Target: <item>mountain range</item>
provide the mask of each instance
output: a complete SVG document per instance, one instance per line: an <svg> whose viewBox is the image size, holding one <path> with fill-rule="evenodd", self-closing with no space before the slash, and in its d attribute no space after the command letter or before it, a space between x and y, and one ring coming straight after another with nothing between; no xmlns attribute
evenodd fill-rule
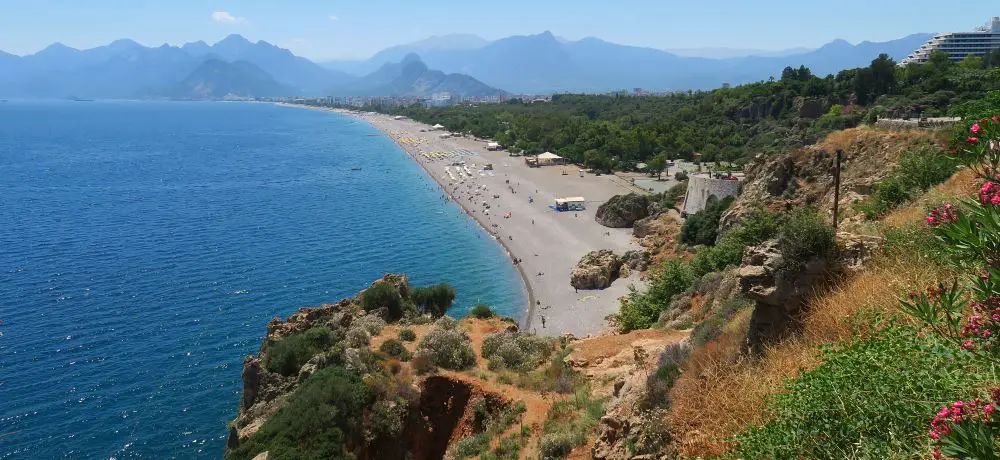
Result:
<svg viewBox="0 0 1000 460"><path fill-rule="evenodd" d="M881 53L887 53L898 61L928 40L931 34L917 34L886 42L864 42L854 45L842 40L835 40L815 50L797 49L775 52L770 55L752 55L715 59L700 57L683 57L667 51L650 48L615 44L596 38L586 38L576 41L565 40L548 32L535 35L509 37L490 42L466 36L447 36L386 49L363 61L324 62L324 67L349 73L364 72L382 65L402 52L418 52L429 67L446 72L466 74L487 84L515 93L536 94L558 92L602 92L640 87L651 90L711 89L726 83L735 84L764 80L772 76L780 76L783 67L806 65L817 75L826 75L847 68L866 66Z"/></svg>
<svg viewBox="0 0 1000 460"><path fill-rule="evenodd" d="M234 34L212 45L199 41L179 46L146 47L130 40L119 40L97 48L79 50L57 43L35 54L20 57L0 51L0 97L173 98L214 98L228 96L425 96L443 91L462 96L489 96L503 93L499 88L516 94L542 94L560 92L604 92L638 87L653 91L703 89L762 80L779 75L784 67L806 65L818 76L868 64L882 52L900 60L931 37L925 33L885 42L864 42L854 45L839 39L813 50L798 48L760 54L752 50L677 50L685 56L653 48L621 45L594 38L571 41L546 32L534 35L515 36L489 41L473 35L446 35L388 48L364 60L327 62L321 65L264 41L253 42ZM730 56L714 59L695 55Z"/></svg>
<svg viewBox="0 0 1000 460"><path fill-rule="evenodd" d="M102 47L80 50L56 43L37 53L22 57L0 52L0 97L79 98L128 98L218 99L229 96L250 97L352 95L371 95L428 96L436 92L449 92L461 96L489 96L503 93L467 76L431 71L416 55L369 78L324 68L307 59L264 41L252 42L239 35L231 35L213 45L198 41L180 46L145 47L131 40L119 40Z"/></svg>

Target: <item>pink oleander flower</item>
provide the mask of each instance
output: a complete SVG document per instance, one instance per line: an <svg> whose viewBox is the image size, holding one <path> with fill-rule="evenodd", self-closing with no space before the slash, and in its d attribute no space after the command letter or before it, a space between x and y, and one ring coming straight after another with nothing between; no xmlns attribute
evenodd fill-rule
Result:
<svg viewBox="0 0 1000 460"><path fill-rule="evenodd" d="M992 117L992 121L995 122L1000 123L1000 115L996 115Z"/></svg>
<svg viewBox="0 0 1000 460"><path fill-rule="evenodd" d="M968 137L966 140L967 143L973 145L975 145L979 143L979 139L976 137Z"/></svg>
<svg viewBox="0 0 1000 460"><path fill-rule="evenodd" d="M979 123L978 123L971 125L970 131L973 133L979 135L982 130L982 128Z"/></svg>

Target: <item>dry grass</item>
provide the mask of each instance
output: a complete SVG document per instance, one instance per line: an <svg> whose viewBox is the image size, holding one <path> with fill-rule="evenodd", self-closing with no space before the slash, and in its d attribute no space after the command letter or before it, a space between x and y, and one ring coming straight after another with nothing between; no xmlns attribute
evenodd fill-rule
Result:
<svg viewBox="0 0 1000 460"><path fill-rule="evenodd" d="M900 228L913 223L921 222L927 214L927 208L935 206L948 201L952 201L959 197L971 197L978 191L979 181L973 172L964 168L947 181L933 188L917 201L906 207L897 209L883 219L882 224L889 228Z"/></svg>
<svg viewBox="0 0 1000 460"><path fill-rule="evenodd" d="M871 333L870 322L857 316L862 310L882 314L887 317L897 314L901 295L921 289L955 275L946 268L927 263L916 253L892 258L882 257L861 273L848 277L811 302L800 334L768 349L763 358L753 360L741 355L750 315L737 316L718 340L695 352L672 392L673 410L667 422L675 436L679 453L689 456L709 456L721 454L727 449L726 440L749 427L766 423L772 416L767 402L784 390L785 381L822 363L818 345L844 343ZM910 206L897 211L888 218L884 225L901 226L922 221L926 204L967 196L977 188L972 175L963 171Z"/></svg>

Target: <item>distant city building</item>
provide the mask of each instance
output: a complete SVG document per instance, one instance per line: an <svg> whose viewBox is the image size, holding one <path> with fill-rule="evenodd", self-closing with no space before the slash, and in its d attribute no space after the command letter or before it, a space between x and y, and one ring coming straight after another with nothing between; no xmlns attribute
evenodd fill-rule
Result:
<svg viewBox="0 0 1000 460"><path fill-rule="evenodd" d="M977 27L974 32L944 33L935 36L901 61L899 65L904 65L927 62L932 54L939 51L948 53L952 61L960 61L971 55L982 57L992 51L1000 49L1000 17L993 17L989 25Z"/></svg>

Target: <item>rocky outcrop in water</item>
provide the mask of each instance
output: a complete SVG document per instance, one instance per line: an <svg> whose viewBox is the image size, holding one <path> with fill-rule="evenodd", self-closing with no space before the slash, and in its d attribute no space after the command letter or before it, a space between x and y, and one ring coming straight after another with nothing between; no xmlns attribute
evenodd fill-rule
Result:
<svg viewBox="0 0 1000 460"><path fill-rule="evenodd" d="M587 290L607 288L619 277L623 262L612 250L601 250L587 253L572 271L570 283L574 288Z"/></svg>
<svg viewBox="0 0 1000 460"><path fill-rule="evenodd" d="M648 216L650 211L648 198L646 196L633 193L623 195L616 195L612 197L606 202L599 206L595 216L597 222L604 226L612 228L625 228L632 227L635 222Z"/></svg>

